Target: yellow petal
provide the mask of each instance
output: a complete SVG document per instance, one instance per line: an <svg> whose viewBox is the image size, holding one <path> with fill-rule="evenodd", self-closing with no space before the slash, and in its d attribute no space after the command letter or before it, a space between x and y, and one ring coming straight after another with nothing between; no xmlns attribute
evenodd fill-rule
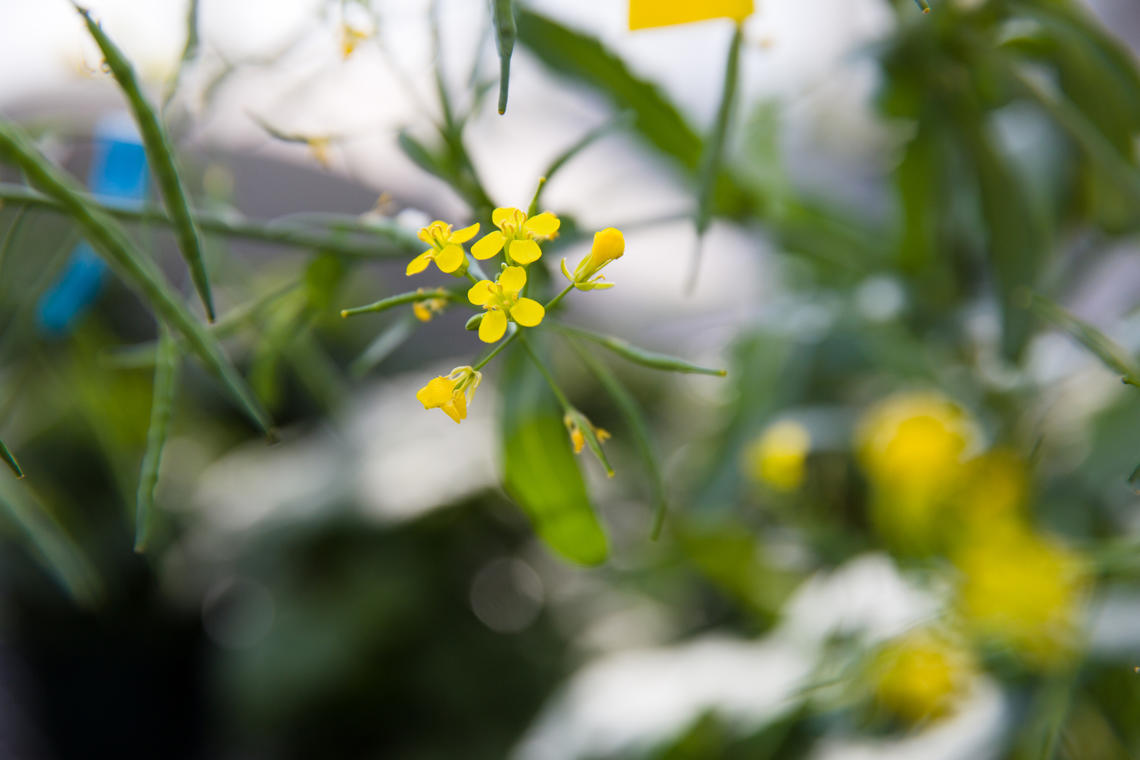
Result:
<svg viewBox="0 0 1140 760"><path fill-rule="evenodd" d="M434 253L433 249L424 252L412 260L407 266L405 275L410 276L422 272L429 264Z"/></svg>
<svg viewBox="0 0 1140 760"><path fill-rule="evenodd" d="M624 253L625 243L623 234L615 228L609 227L595 233L589 257L589 262L597 268L610 261L621 257Z"/></svg>
<svg viewBox="0 0 1140 760"><path fill-rule="evenodd" d="M501 339L506 330L507 324L507 316L500 310L496 309L486 313L480 325L478 334L481 341L488 343L494 343Z"/></svg>
<svg viewBox="0 0 1140 760"><path fill-rule="evenodd" d="M466 401L463 394L459 393L452 397L451 401L439 407L458 424L467 417L466 406Z"/></svg>
<svg viewBox="0 0 1140 760"><path fill-rule="evenodd" d="M511 266L502 271L498 278L498 283L505 291L518 292L526 285L527 280L526 271L522 267L516 266Z"/></svg>
<svg viewBox="0 0 1140 760"><path fill-rule="evenodd" d="M525 214L517 208L505 207L507 208L496 208L492 214L492 220L495 225L501 229L504 224L510 223L518 225L525 219Z"/></svg>
<svg viewBox="0 0 1140 760"><path fill-rule="evenodd" d="M526 265L532 263L541 257L541 250L538 244L533 240L516 240L511 243L509 250L510 258L517 263Z"/></svg>
<svg viewBox="0 0 1140 760"><path fill-rule="evenodd" d="M417 320L424 322L430 322L433 316L430 308L423 302L413 302L413 312Z"/></svg>
<svg viewBox="0 0 1140 760"><path fill-rule="evenodd" d="M521 325L528 327L533 327L540 324L545 314L545 310L542 304L530 298L520 298L518 302L511 307L510 312L513 319Z"/></svg>
<svg viewBox="0 0 1140 760"><path fill-rule="evenodd" d="M465 257L462 248L458 245L452 244L448 244L436 255L435 259L436 263L440 270L446 273L451 273L457 270L462 264Z"/></svg>
<svg viewBox="0 0 1140 760"><path fill-rule="evenodd" d="M423 405L425 409L437 408L448 402L452 398L455 382L441 376L437 376L417 392L417 398Z"/></svg>
<svg viewBox="0 0 1140 760"><path fill-rule="evenodd" d="M544 212L529 219L524 223L523 227L525 231L535 236L542 238L550 238L556 235L560 226L560 220L553 214L549 212Z"/></svg>
<svg viewBox="0 0 1140 760"><path fill-rule="evenodd" d="M489 301L491 296L490 287L492 283L488 280L480 280L471 286L468 292L468 297L470 302L475 305L481 306L485 304Z"/></svg>
<svg viewBox="0 0 1140 760"><path fill-rule="evenodd" d="M633 30L687 23L716 18L730 18L740 22L753 13L753 0L703 0L697 3L690 0L630 0L629 11L629 28Z"/></svg>
<svg viewBox="0 0 1140 760"><path fill-rule="evenodd" d="M461 229L455 232L451 235L450 242L460 244L467 242L477 234L480 226L478 222L467 227Z"/></svg>
<svg viewBox="0 0 1140 760"><path fill-rule="evenodd" d="M433 243L433 239L431 235L431 231L430 227L425 227L420 229L417 235L418 239L425 243L430 245Z"/></svg>
<svg viewBox="0 0 1140 760"><path fill-rule="evenodd" d="M504 237L502 233L496 230L489 233L482 238L471 247L471 253L476 259L483 260L490 258L498 254L504 244Z"/></svg>

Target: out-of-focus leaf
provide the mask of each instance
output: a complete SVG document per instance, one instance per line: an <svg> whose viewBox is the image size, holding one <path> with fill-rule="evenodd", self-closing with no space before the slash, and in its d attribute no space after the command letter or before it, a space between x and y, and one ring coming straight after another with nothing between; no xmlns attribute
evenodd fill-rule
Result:
<svg viewBox="0 0 1140 760"><path fill-rule="evenodd" d="M596 565L604 561L608 553L608 542L590 502L583 478L571 449L561 410L538 371L533 367L524 352L514 351L503 359L503 409L501 414L504 480L505 489L532 521L537 534L557 553L579 564Z"/></svg>
<svg viewBox="0 0 1140 760"><path fill-rule="evenodd" d="M151 409L146 448L141 465L136 500L136 531L134 548L136 552L145 552L151 533L155 490L158 480L163 453L169 433L180 360L177 341L165 326L160 326L160 334L155 359L155 368Z"/></svg>
<svg viewBox="0 0 1140 760"><path fill-rule="evenodd" d="M356 378L362 377L374 368L405 342L414 332L417 321L414 315L408 314L403 318L397 320L380 332L377 336L361 354L349 367L350 374Z"/></svg>
<svg viewBox="0 0 1140 760"><path fill-rule="evenodd" d="M510 65L517 34L517 28L515 16L515 0L493 0L493 21L498 52L500 60L500 79L498 103L498 111L500 115L504 114L506 109L508 96L510 73Z"/></svg>
<svg viewBox="0 0 1140 760"><path fill-rule="evenodd" d="M634 75L621 58L604 47L596 38L579 31L569 29L539 14L518 8L519 39L537 58L557 73L583 83L608 97L617 109L631 111L634 115L634 127L656 148L693 174L699 170L704 150L703 140L678 110L655 85ZM747 194L728 173L720 173L717 179L714 206L721 213L734 213L748 202Z"/></svg>
<svg viewBox="0 0 1140 760"><path fill-rule="evenodd" d="M527 212L529 217L538 212L541 204L541 196L547 182L553 178L560 170L564 166L584 150L601 138L615 131L629 126L632 122L633 114L627 111L619 114L613 118L588 132L580 139L556 157L541 175L539 185Z"/></svg>
<svg viewBox="0 0 1140 760"><path fill-rule="evenodd" d="M11 521L22 531L46 568L63 588L77 601L89 605L98 601L103 592L101 583L93 567L79 548L30 490L26 488L5 471L0 470L0 507Z"/></svg>
<svg viewBox="0 0 1140 760"><path fill-rule="evenodd" d="M631 362L653 369L689 374L701 374L722 377L727 374L726 370L702 367L679 358L639 348L622 339L563 324L557 324L557 329L570 335L588 340L604 347Z"/></svg>
<svg viewBox="0 0 1140 760"><path fill-rule="evenodd" d="M269 416L225 355L216 339L196 320L151 261L139 251L120 224L83 194L75 181L48 161L14 125L0 120L0 152L5 153L23 169L31 183L62 206L79 226L96 252L105 257L166 323L185 337L190 347L226 386L249 416L267 434L272 426Z"/></svg>
<svg viewBox="0 0 1140 760"><path fill-rule="evenodd" d="M1021 353L1030 335L1031 319L1024 303L1025 295L1033 286L1051 252L1051 243L1044 221L1032 202L1026 184L993 143L980 113L964 106L956 124L972 161L978 184L981 210L986 227L986 248L994 277L1002 316L1002 351L1007 358L1016 359Z"/></svg>

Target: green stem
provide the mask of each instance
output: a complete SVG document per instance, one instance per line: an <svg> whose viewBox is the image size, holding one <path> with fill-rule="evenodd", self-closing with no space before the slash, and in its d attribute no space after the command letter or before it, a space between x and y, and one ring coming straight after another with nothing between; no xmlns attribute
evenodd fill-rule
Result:
<svg viewBox="0 0 1140 760"><path fill-rule="evenodd" d="M492 349L481 359L473 366L473 370L479 370L486 366L491 361L502 351L517 338L521 335L522 328L516 327L515 331L507 339L502 341Z"/></svg>
<svg viewBox="0 0 1140 760"><path fill-rule="evenodd" d="M569 413L574 409L566 396L557 384L549 370L544 363L532 349L525 337L522 337L520 341L527 353L546 381L559 402L563 409L564 413ZM515 334L521 336L521 329Z"/></svg>
<svg viewBox="0 0 1140 760"><path fill-rule="evenodd" d="M382 234L392 247L378 247L375 241L345 241L343 232L332 234L317 230L275 227L262 223L242 221L214 214L196 213L193 219L203 231L230 238L251 240L305 249L320 249L347 256L366 258L400 258L418 250L420 246L412 234L395 226L361 225L351 233L375 237ZM154 222L170 228L174 222L157 207L149 206L130 208L103 204L89 195L77 194L89 206L120 220L136 222ZM67 215L68 211L61 203L23 186L0 182L0 202L48 210Z"/></svg>
<svg viewBox="0 0 1140 760"><path fill-rule="evenodd" d="M463 294L454 292L441 288L409 292L386 298L368 305L346 309L340 312L342 318L368 313L382 312L394 307L410 303L441 298L458 303L466 302Z"/></svg>

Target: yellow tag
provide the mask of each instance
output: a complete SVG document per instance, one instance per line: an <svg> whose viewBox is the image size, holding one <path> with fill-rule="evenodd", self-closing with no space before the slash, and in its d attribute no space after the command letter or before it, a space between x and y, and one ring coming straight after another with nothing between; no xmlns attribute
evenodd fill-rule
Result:
<svg viewBox="0 0 1140 760"><path fill-rule="evenodd" d="M739 22L751 15L754 9L754 0L630 0L629 13L629 26L630 30L667 26L718 18L729 18Z"/></svg>

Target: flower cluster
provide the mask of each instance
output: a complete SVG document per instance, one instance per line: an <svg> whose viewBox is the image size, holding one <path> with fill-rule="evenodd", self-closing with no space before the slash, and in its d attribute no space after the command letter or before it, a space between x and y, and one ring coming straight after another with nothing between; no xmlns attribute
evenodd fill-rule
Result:
<svg viewBox="0 0 1140 760"><path fill-rule="evenodd" d="M624 253L624 239L621 232L611 227L596 233L591 250L571 275L563 259L562 270L570 284L546 304L528 296L528 267L543 258L543 245L557 237L562 223L556 215L547 211L531 215L517 208L496 208L490 217L494 228L465 249L481 230L478 222L457 230L444 221L434 221L419 231L418 238L429 246L406 266L408 277L425 271L433 262L440 271L471 281L465 297L471 307L480 311L467 324L483 343L494 344L504 339L514 322L510 340L523 328L533 328L542 324L548 310L572 289L584 291L610 288L613 284L602 282L601 270ZM460 366L447 375L434 378L416 394L426 409L439 408L459 423L466 417L467 407L481 378L480 370L498 351L499 347L474 366ZM380 303L386 305L411 301L415 317L425 323L447 308L449 302L463 298L459 293L421 290ZM582 422L567 425L574 452L580 452L588 440L601 441L610 435L581 417ZM502 254L503 260L494 278L484 277L479 264Z"/></svg>

